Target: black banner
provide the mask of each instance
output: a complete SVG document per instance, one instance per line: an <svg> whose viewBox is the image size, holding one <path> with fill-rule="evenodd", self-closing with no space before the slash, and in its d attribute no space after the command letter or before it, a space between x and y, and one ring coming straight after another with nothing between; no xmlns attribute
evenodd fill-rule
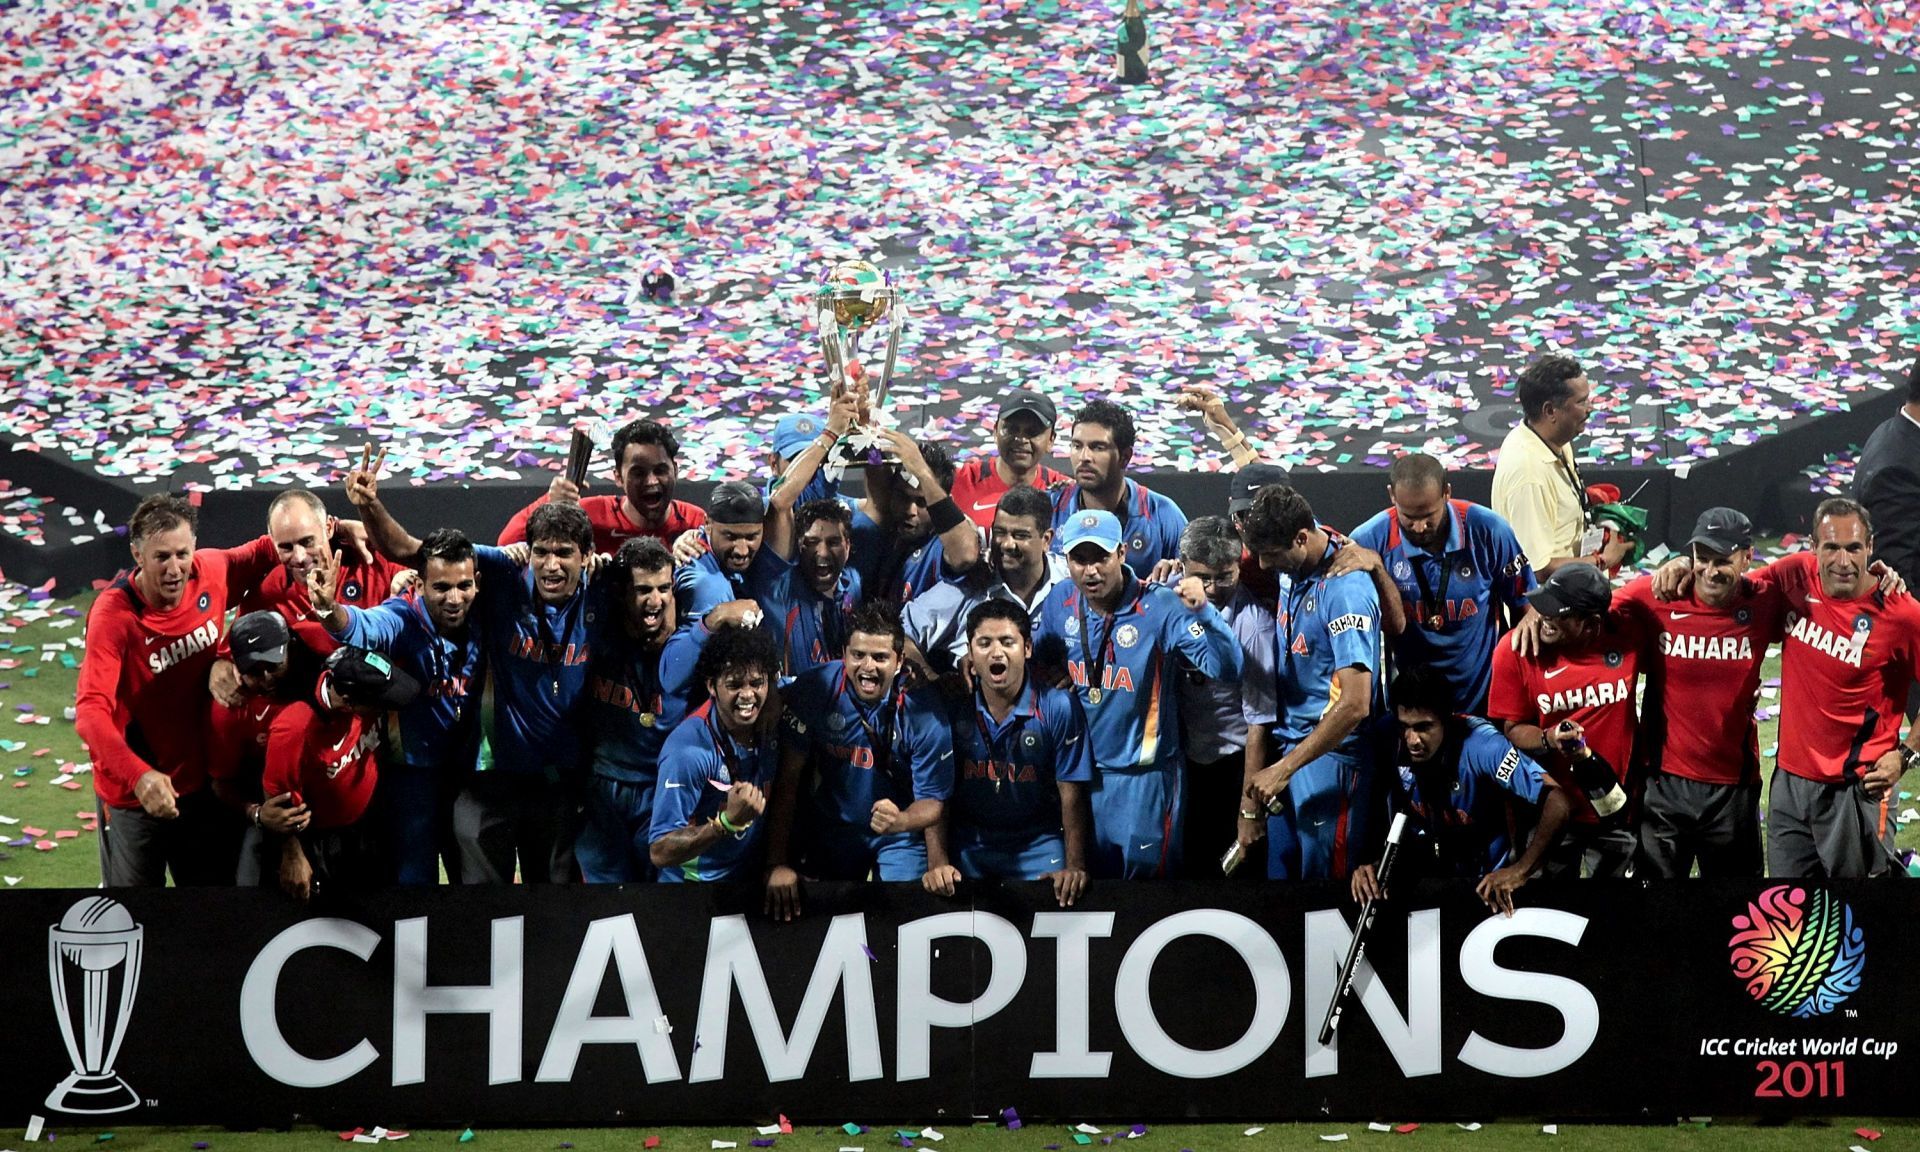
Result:
<svg viewBox="0 0 1920 1152"><path fill-rule="evenodd" d="M1915 1025L1903 971L1916 888L1897 883L1583 883L1529 886L1516 917L1490 917L1465 885L1403 885L1384 908L1335 1044L1314 1041L1354 924L1354 906L1330 885L1223 888L1098 883L1073 910L1057 908L1046 885L974 888L969 899L941 900L911 886L811 885L802 919L780 925L761 916L757 888L422 888L300 909L271 890L19 891L0 897L0 1018L8 1021L9 1074L0 1080L0 1126L112 1116L122 1123L412 1125L763 1123L776 1114L835 1123L854 1118L960 1123L1014 1106L1023 1117L1111 1120L1558 1116L1670 1118L1688 1114L1911 1114Z"/></svg>

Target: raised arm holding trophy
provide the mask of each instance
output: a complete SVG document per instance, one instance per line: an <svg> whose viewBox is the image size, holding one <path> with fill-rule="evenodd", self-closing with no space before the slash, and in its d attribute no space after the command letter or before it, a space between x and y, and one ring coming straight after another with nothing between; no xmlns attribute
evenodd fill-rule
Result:
<svg viewBox="0 0 1920 1152"><path fill-rule="evenodd" d="M889 463L874 414L885 410L907 314L899 291L886 271L865 260L846 260L835 265L822 280L813 298L816 329L828 370L833 396L853 388L865 393L856 427L836 445L825 468L835 476L848 465ZM860 359L862 346L874 332L885 331L885 353L877 375L866 370Z"/></svg>

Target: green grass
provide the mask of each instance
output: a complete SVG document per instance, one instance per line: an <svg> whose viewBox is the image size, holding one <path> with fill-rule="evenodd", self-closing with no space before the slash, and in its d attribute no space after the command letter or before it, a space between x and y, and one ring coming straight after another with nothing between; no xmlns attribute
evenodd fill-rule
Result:
<svg viewBox="0 0 1920 1152"><path fill-rule="evenodd" d="M1882 1132L1874 1150L1912 1148L1906 1141L1920 1139L1920 1124L1836 1119L1773 1124L1733 1123L1654 1125L1558 1124L1558 1135L1545 1134L1540 1123L1487 1124L1472 1133L1448 1122L1422 1125L1411 1134L1373 1132L1363 1123L1271 1124L1252 1137L1243 1134L1249 1125L1150 1125L1146 1136L1113 1142L1131 1152L1259 1152L1330 1147L1321 1137L1345 1133L1344 1147L1392 1149L1447 1148L1465 1152L1496 1152L1515 1148L1591 1152L1741 1148L1753 1152L1799 1152L1870 1144L1854 1130L1864 1127ZM471 1142L460 1143L461 1131L416 1131L403 1142L405 1146L476 1152L547 1152L570 1147L577 1152L639 1152L647 1136L660 1136L659 1152L710 1152L712 1140L736 1141L741 1152L755 1152L749 1142L758 1135L750 1128L630 1128L475 1130ZM112 1152L190 1152L196 1143L206 1143L209 1152L286 1152L293 1147L343 1147L336 1132L303 1127L289 1132L239 1132L222 1129L144 1128L113 1130ZM940 1124L943 1141L915 1140L916 1148L948 1152L1039 1152L1056 1143L1066 1152L1078 1151L1068 1126L1032 1124L1016 1132L996 1127ZM874 1125L864 1135L850 1136L840 1129L798 1125L793 1135L777 1136L774 1152L835 1152L844 1147L880 1152L901 1148L893 1126ZM93 1144L105 1128L61 1130L61 1140ZM1087 1152L1101 1152L1101 1137L1095 1137ZM1099 1125L1108 1134L1126 1129Z"/></svg>

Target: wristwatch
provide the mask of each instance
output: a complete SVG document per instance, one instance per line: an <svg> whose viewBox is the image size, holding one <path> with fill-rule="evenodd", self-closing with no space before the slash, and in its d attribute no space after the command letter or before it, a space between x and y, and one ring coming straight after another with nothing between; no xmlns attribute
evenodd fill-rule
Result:
<svg viewBox="0 0 1920 1152"><path fill-rule="evenodd" d="M1920 750L1903 743L1899 745L1902 755L1902 772L1912 770L1920 761Z"/></svg>

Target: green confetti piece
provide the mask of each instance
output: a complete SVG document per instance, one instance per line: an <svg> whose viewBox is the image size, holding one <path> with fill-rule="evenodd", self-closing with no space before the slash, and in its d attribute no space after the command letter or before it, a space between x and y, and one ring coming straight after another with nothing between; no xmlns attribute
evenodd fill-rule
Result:
<svg viewBox="0 0 1920 1152"><path fill-rule="evenodd" d="M841 1125L842 1129L847 1135L852 1136L861 1134L861 1126L852 1122L848 1122Z"/></svg>
<svg viewBox="0 0 1920 1152"><path fill-rule="evenodd" d="M474 1131L470 1128L464 1130L458 1138L458 1143L467 1143L472 1142L475 1138Z"/></svg>

